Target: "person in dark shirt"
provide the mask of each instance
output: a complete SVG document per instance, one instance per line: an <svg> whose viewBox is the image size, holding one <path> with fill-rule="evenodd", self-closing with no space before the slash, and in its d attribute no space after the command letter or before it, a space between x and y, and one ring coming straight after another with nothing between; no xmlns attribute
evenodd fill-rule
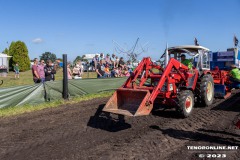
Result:
<svg viewBox="0 0 240 160"><path fill-rule="evenodd" d="M97 65L96 70L97 74L97 78L106 78L107 76L107 75L104 71L104 67L102 61L101 59Z"/></svg>
<svg viewBox="0 0 240 160"><path fill-rule="evenodd" d="M95 71L97 67L98 62L99 64L99 58L97 53L94 58L93 58L91 63L92 65L92 69L93 71L93 67Z"/></svg>
<svg viewBox="0 0 240 160"><path fill-rule="evenodd" d="M121 57L119 61L119 68L120 66L122 70L123 69L126 67L125 63L123 59L123 57Z"/></svg>
<svg viewBox="0 0 240 160"><path fill-rule="evenodd" d="M45 77L45 81L54 81L55 79L56 70L54 66L54 65L51 60L47 60L47 63L45 67L44 66Z"/></svg>
<svg viewBox="0 0 240 160"><path fill-rule="evenodd" d="M20 71L18 63L16 63L14 67L15 75L15 79L18 78L19 80L19 71Z"/></svg>

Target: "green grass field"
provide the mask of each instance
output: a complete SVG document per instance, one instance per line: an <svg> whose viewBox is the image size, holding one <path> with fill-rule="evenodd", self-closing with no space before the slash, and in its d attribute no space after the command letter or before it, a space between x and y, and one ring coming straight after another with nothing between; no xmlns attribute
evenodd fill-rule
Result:
<svg viewBox="0 0 240 160"><path fill-rule="evenodd" d="M15 79L14 77L15 73L12 71L9 72L7 76L8 77L0 77L0 80L3 80L3 85L0 86L1 88L4 87L9 87L23 85L32 85L34 84L33 80L32 71L31 70L24 72L20 72L20 77L19 79ZM96 72L84 72L83 77L84 78L96 78L97 76ZM63 76L63 74L62 69L59 69L56 74L55 77L56 80L62 80Z"/></svg>

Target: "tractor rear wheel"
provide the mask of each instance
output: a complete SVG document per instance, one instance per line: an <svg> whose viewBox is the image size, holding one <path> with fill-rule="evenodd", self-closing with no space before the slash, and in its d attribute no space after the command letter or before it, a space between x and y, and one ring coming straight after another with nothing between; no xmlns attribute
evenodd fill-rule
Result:
<svg viewBox="0 0 240 160"><path fill-rule="evenodd" d="M200 87L200 91L201 101L204 106L209 106L213 103L214 95L214 86L213 77L209 74L207 74L203 76L201 80Z"/></svg>
<svg viewBox="0 0 240 160"><path fill-rule="evenodd" d="M192 91L188 90L182 90L179 94L178 96L179 108L177 109L181 115L185 118L189 116L191 113L193 109L194 105L194 97Z"/></svg>

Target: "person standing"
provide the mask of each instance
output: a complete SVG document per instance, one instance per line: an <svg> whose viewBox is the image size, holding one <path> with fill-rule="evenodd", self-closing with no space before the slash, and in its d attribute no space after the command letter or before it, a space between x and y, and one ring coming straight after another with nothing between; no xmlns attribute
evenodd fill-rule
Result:
<svg viewBox="0 0 240 160"><path fill-rule="evenodd" d="M44 70L45 64L44 60L41 60L40 63L37 68L39 75L40 78L42 83L46 82L45 81L45 71Z"/></svg>
<svg viewBox="0 0 240 160"><path fill-rule="evenodd" d="M94 67L94 70L96 70L97 66L98 62L99 64L99 58L97 53L94 58L92 60L92 67L93 65L92 71Z"/></svg>
<svg viewBox="0 0 240 160"><path fill-rule="evenodd" d="M67 64L67 69L68 79L72 79L72 72L70 68L70 63Z"/></svg>
<svg viewBox="0 0 240 160"><path fill-rule="evenodd" d="M230 76L230 80L234 82L238 82L239 84L240 80L240 71L237 67L237 66L233 64L232 66L231 64L231 70L229 74Z"/></svg>
<svg viewBox="0 0 240 160"><path fill-rule="evenodd" d="M111 60L112 64L112 68L118 67L116 65L116 58L115 54L112 54Z"/></svg>
<svg viewBox="0 0 240 160"><path fill-rule="evenodd" d="M34 83L40 83L41 81L40 82L40 77L37 69L38 65L38 59L36 58L34 58L34 64L32 66L32 71L33 79Z"/></svg>
<svg viewBox="0 0 240 160"><path fill-rule="evenodd" d="M14 67L15 75L15 79L18 78L19 80L19 71L20 71L18 63L16 63Z"/></svg>
<svg viewBox="0 0 240 160"><path fill-rule="evenodd" d="M56 69L55 69L51 60L47 60L47 63L45 67L44 66L45 77L45 81L54 81L55 79Z"/></svg>
<svg viewBox="0 0 240 160"><path fill-rule="evenodd" d="M103 53L100 53L99 61L102 60L104 60Z"/></svg>
<svg viewBox="0 0 240 160"><path fill-rule="evenodd" d="M107 64L111 66L112 62L111 64L111 59L109 54L107 54L104 60L105 60L105 64Z"/></svg>

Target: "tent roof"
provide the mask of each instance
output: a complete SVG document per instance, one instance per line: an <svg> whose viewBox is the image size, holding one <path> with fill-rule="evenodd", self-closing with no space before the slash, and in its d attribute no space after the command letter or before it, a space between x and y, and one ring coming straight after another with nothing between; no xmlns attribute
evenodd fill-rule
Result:
<svg viewBox="0 0 240 160"><path fill-rule="evenodd" d="M0 58L4 58L11 57L13 56L9 56L6 54L0 53Z"/></svg>

